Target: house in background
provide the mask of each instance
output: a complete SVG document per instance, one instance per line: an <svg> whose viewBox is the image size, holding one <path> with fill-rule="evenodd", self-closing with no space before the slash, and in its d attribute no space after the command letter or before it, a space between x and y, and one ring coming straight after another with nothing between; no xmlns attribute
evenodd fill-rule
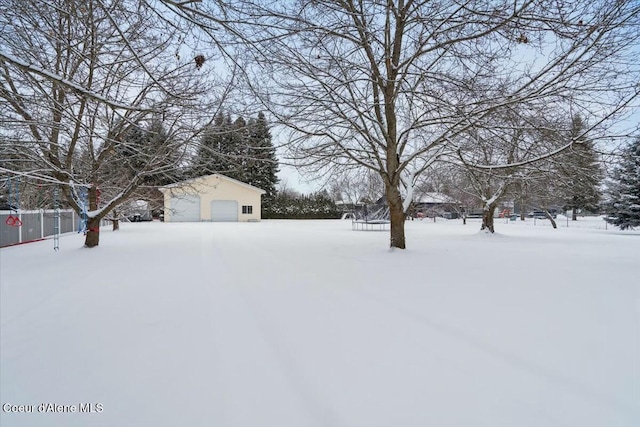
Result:
<svg viewBox="0 0 640 427"><path fill-rule="evenodd" d="M165 186L160 189L164 196L164 222L197 222L202 221L225 222L236 222L257 221L261 220L261 195L267 193L263 190L220 174L212 174Z"/></svg>
<svg viewBox="0 0 640 427"><path fill-rule="evenodd" d="M436 192L427 192L419 195L413 199L413 209L416 217L434 217L438 216L450 219L454 219L458 218L462 208L461 203L453 198L445 194Z"/></svg>
<svg viewBox="0 0 640 427"><path fill-rule="evenodd" d="M429 218L442 217L449 219L455 219L459 217L459 213L463 210L460 202L442 193L428 192L413 197L408 213L408 217L420 218L431 217ZM373 204L368 206L368 211L377 214L379 211L383 213L382 217L388 218L387 196L383 196Z"/></svg>
<svg viewBox="0 0 640 427"><path fill-rule="evenodd" d="M463 211L462 203L443 193L428 192L415 196L408 210L408 217L419 218L426 218L443 217L449 219L457 219ZM336 202L336 204L343 212L342 219L350 218L373 220L389 220L390 216L386 195L373 202L359 201L355 203L349 202Z"/></svg>

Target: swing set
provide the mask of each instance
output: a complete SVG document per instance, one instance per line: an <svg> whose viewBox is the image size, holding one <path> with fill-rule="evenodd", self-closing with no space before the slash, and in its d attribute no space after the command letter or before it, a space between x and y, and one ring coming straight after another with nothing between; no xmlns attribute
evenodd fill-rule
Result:
<svg viewBox="0 0 640 427"><path fill-rule="evenodd" d="M24 226L20 216L20 177L16 178L9 177L7 182L9 215L5 221L5 225L12 227L19 227ZM60 225L61 216L60 213L60 209L59 190L57 186L53 190L53 205L54 211L53 234L54 250L59 251ZM38 189L41 190L42 186L39 182L38 185ZM86 216L86 207L84 210Z"/></svg>
<svg viewBox="0 0 640 427"><path fill-rule="evenodd" d="M20 199L20 192L21 178L19 177L9 177L6 182L7 194L7 209L9 213L8 217L4 220L6 226L14 228L19 228L23 226L23 217L27 223L26 232L31 233L35 223L35 227L41 227L40 237L43 238L44 234L44 222L45 209L40 208L40 222L32 223L29 218L24 215L32 215L34 211L27 211L21 212ZM98 232L100 228L89 228L89 211L90 207L89 198L89 189L83 185L72 185L71 192L79 208L79 218L77 232L86 234L92 232ZM53 208L53 234L54 250L59 250L59 241L61 230L61 222L60 183L56 182L53 188L53 198L52 202ZM37 182L38 206L43 206L42 199L44 189L42 183L38 180ZM96 188L96 202L100 204L100 190ZM18 236L22 236L24 229L19 229ZM22 242L21 237L18 237L18 241Z"/></svg>
<svg viewBox="0 0 640 427"><path fill-rule="evenodd" d="M5 224L11 227L21 227L23 224L20 218L19 213L19 190L20 178L15 179L9 178L8 181L8 202L10 210L9 215L5 221Z"/></svg>

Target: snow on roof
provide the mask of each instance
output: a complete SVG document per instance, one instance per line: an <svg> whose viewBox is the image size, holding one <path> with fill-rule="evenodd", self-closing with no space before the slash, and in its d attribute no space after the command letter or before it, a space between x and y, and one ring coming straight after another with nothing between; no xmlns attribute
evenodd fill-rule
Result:
<svg viewBox="0 0 640 427"><path fill-rule="evenodd" d="M182 181L164 186L159 188L160 191L173 188L185 186L198 180L205 179L215 176L223 180L237 184L247 188L258 192L265 195L266 191L254 186L240 181L218 173L213 173L215 174L206 175Z"/></svg>
<svg viewBox="0 0 640 427"><path fill-rule="evenodd" d="M339 206L344 205L348 205L361 206L367 204L373 204L370 202L365 201L367 200L360 200L355 202L351 201L346 201L340 200L335 202L335 204Z"/></svg>
<svg viewBox="0 0 640 427"><path fill-rule="evenodd" d="M441 204L445 203L452 204L459 204L459 202L445 194L436 192L429 192L427 193L423 193L418 197L414 199L414 203L431 204Z"/></svg>

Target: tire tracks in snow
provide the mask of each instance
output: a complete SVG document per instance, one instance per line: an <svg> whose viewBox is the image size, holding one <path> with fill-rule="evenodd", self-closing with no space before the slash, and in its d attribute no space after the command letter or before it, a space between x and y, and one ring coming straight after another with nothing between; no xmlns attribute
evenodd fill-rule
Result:
<svg viewBox="0 0 640 427"><path fill-rule="evenodd" d="M235 277L231 283L221 284L217 290L226 303L230 303L235 309L235 320L239 319L238 315L244 315L248 321L240 327L243 333L255 340L248 345L257 351L252 357L256 363L265 362L256 360L263 357L273 360L278 369L277 378L270 375L261 375L261 379L278 383L277 387L283 387L282 380L291 390L272 390L272 395L267 397L281 406L281 413L271 414L277 418L277 424L281 427L289 426L294 427L302 425L324 427L339 427L343 425L333 410L324 404L312 385L305 377L278 331L271 323L267 314L251 294L248 284L254 283L256 265L260 271L271 270L270 265L276 265L268 261L275 260L273 252L262 248L258 251L252 246L251 253L259 252L259 259L252 259L250 264L241 255L243 248L241 244L231 248L225 239L214 245L214 252L226 272L225 277ZM265 425L272 425L264 418L261 422ZM239 326L228 322L229 329ZM289 424L283 418L293 418ZM228 333L219 330L217 335ZM248 265L252 265L252 271L247 270ZM251 359L243 361L251 364ZM272 365L265 363L267 369ZM258 336L251 337L255 332ZM229 405L235 404L228 400ZM276 396L280 392L284 394Z"/></svg>
<svg viewBox="0 0 640 427"><path fill-rule="evenodd" d="M432 319L396 304L390 302L364 289L343 288L345 292L350 292L368 299L381 306L394 311L404 317L421 323L437 333L461 342L477 351L500 361L519 371L543 380L599 406L623 415L628 421L633 422L637 416L634 409L614 400L609 396L591 389L572 378L553 371L536 363L504 350L494 345L485 342L461 330ZM557 418L553 417L549 419L557 423Z"/></svg>

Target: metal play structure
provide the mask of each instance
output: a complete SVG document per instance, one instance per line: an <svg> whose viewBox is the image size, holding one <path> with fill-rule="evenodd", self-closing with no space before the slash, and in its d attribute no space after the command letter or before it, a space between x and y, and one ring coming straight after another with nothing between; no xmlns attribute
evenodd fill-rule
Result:
<svg viewBox="0 0 640 427"><path fill-rule="evenodd" d="M352 230L357 231L380 231L387 230L390 223L390 214L389 207L385 205L374 205L374 209L370 211L368 206L364 204L364 208L360 212L355 212L352 218Z"/></svg>

